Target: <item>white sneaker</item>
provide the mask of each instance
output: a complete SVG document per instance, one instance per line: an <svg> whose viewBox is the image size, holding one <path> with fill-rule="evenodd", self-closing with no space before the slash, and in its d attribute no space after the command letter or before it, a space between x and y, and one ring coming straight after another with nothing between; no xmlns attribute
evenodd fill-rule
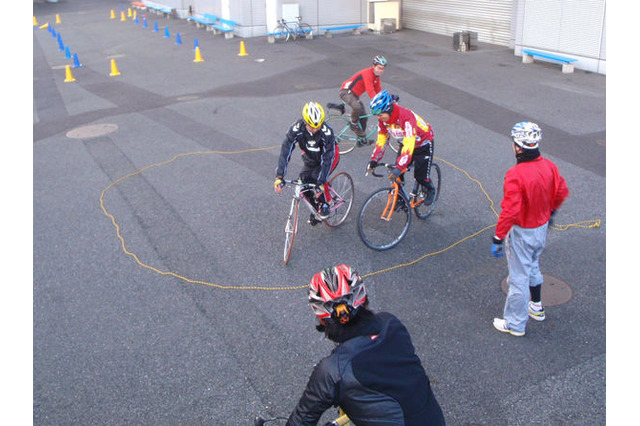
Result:
<svg viewBox="0 0 640 426"><path fill-rule="evenodd" d="M495 328L499 331L506 333L508 333L514 336L519 337L523 336L526 334L523 332L519 332L508 328L508 325L506 320L502 318L494 318L493 323L494 328Z"/></svg>
<svg viewBox="0 0 640 426"><path fill-rule="evenodd" d="M544 321L545 319L545 312L541 302L537 303L530 301L529 304L528 311L529 317L537 321Z"/></svg>

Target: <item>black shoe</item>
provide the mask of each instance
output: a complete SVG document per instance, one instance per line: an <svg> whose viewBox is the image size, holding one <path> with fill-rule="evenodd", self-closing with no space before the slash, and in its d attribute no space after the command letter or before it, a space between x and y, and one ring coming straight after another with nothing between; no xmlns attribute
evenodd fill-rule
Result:
<svg viewBox="0 0 640 426"><path fill-rule="evenodd" d="M357 147L370 145L375 141L366 139L367 138L363 136L357 138Z"/></svg>
<svg viewBox="0 0 640 426"><path fill-rule="evenodd" d="M316 219L315 215L314 214L310 214L310 216L307 222L312 226L314 226L319 223L321 223L321 221Z"/></svg>
<svg viewBox="0 0 640 426"><path fill-rule="evenodd" d="M329 217L330 213L330 208L328 204L323 202L320 208L319 213L320 218L324 220L325 219Z"/></svg>
<svg viewBox="0 0 640 426"><path fill-rule="evenodd" d="M426 205L430 205L434 202L435 198L436 192L435 188L431 182L429 182L425 185L424 185L422 189L424 194L424 204Z"/></svg>

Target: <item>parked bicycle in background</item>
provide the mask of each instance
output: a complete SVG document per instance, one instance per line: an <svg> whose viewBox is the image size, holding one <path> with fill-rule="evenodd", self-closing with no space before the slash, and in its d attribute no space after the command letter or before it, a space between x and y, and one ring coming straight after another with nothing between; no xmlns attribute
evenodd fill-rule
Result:
<svg viewBox="0 0 640 426"><path fill-rule="evenodd" d="M310 25L302 22L301 17L297 17L297 21L289 22L284 19L278 20L279 25L275 28L272 34L274 35L276 40L281 41L288 41L292 37L294 41L299 37L303 37L312 36L312 29Z"/></svg>

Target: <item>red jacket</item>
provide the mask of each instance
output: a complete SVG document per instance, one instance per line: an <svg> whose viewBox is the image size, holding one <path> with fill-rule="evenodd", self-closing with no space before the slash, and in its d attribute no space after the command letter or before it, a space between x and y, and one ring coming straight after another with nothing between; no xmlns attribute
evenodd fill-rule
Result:
<svg viewBox="0 0 640 426"><path fill-rule="evenodd" d="M518 163L506 172L504 186L504 197L501 204L501 212L497 223L495 236L500 239L504 239L513 225L517 225L523 228L537 228L548 222L552 211L558 209L568 196L569 191L564 178L560 174L556 165L540 155L534 160Z"/></svg>
<svg viewBox="0 0 640 426"><path fill-rule="evenodd" d="M432 142L434 137L432 127L410 109L395 104L389 120L386 124L379 119L377 143L370 160L379 161L383 158L387 140L390 135L396 139L402 139L402 149L396 160L396 166L401 170L405 170L411 163L414 150Z"/></svg>
<svg viewBox="0 0 640 426"><path fill-rule="evenodd" d="M374 74L373 67L370 67L359 71L349 79L342 83L341 89L351 90L358 98L366 91L371 99L375 97L375 95L381 91L380 77Z"/></svg>

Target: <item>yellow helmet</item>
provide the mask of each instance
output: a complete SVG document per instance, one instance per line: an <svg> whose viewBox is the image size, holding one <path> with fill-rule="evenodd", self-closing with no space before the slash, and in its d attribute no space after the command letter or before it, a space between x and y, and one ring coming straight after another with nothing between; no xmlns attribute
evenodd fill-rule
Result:
<svg viewBox="0 0 640 426"><path fill-rule="evenodd" d="M325 114L323 109L321 105L315 102L307 102L303 108L302 115L306 123L311 127L315 129L319 128L323 123L325 118Z"/></svg>

